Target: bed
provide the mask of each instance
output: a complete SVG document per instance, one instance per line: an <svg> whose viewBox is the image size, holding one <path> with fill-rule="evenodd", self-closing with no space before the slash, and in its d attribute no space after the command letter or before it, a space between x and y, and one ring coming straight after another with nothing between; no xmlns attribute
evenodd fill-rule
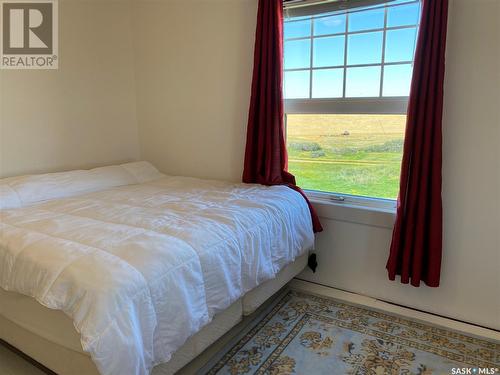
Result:
<svg viewBox="0 0 500 375"><path fill-rule="evenodd" d="M307 204L297 192L282 186L268 187L163 175L147 161L93 169L0 179L0 337L56 372L62 374L173 374L240 321L242 316L250 313L305 267L308 252L313 246L314 238Z"/></svg>

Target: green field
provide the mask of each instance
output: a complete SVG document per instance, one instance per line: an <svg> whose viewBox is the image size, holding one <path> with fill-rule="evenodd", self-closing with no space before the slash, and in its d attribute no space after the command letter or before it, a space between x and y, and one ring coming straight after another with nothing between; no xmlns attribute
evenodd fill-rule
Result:
<svg viewBox="0 0 500 375"><path fill-rule="evenodd" d="M308 189L374 197L396 199L399 188L399 176L406 116L402 115L287 115L287 144L289 159L289 171L295 175L299 186Z"/></svg>

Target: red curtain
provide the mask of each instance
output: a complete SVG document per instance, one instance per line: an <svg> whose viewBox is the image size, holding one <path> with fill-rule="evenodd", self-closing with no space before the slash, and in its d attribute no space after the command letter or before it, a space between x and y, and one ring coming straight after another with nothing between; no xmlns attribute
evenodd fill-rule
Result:
<svg viewBox="0 0 500 375"><path fill-rule="evenodd" d="M415 57L409 101L396 220L395 224L387 267L389 278L394 281L396 275L400 275L402 283L410 283L414 286L419 286L421 281L432 287L439 287L442 249L442 202L441 197L442 137L443 88L445 65L445 52L448 6L448 0L423 0L420 26Z"/></svg>
<svg viewBox="0 0 500 375"><path fill-rule="evenodd" d="M251 98L248 120L243 182L248 183L257 183L265 185L274 185L281 184L286 185L302 194L308 203L315 233L323 230L317 215L304 193L296 186L294 176L287 171L287 155L284 132L282 87L283 77L283 9L282 0L259 0L254 57L254 65Z"/></svg>

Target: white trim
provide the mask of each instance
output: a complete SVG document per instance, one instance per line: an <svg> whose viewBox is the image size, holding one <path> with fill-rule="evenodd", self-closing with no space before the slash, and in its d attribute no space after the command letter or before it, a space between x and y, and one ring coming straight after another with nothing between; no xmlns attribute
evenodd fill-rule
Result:
<svg viewBox="0 0 500 375"><path fill-rule="evenodd" d="M347 76L348 54L348 43L349 17L349 13L346 13L346 23L344 33L344 53L343 80L343 84L342 97L345 98L346 96L346 88ZM311 65L311 70L313 67L313 65ZM314 19L312 21L314 24Z"/></svg>
<svg viewBox="0 0 500 375"><path fill-rule="evenodd" d="M338 299L348 302L357 304L385 311L403 316L413 320L421 321L425 323L436 325L468 334L493 340L500 341L500 333L494 330L474 325L425 312L406 307L396 305L370 297L309 282L296 278L291 281L289 285L290 288Z"/></svg>
<svg viewBox="0 0 500 375"><path fill-rule="evenodd" d="M386 97L380 98L376 97L370 98L352 98L301 99L284 99L284 110L285 114L407 114L408 97Z"/></svg>
<svg viewBox="0 0 500 375"><path fill-rule="evenodd" d="M396 200L351 195L309 190L305 190L306 195L310 200L322 203L334 204L336 205L353 206L359 208L373 209L389 213L395 213L397 204Z"/></svg>
<svg viewBox="0 0 500 375"><path fill-rule="evenodd" d="M327 193L306 190L305 193L315 208L319 217L323 219L339 221L371 226L385 228L392 230L394 224L396 213L396 202L391 200L379 199ZM337 199L342 197L344 200Z"/></svg>
<svg viewBox="0 0 500 375"><path fill-rule="evenodd" d="M383 97L383 89L385 65L385 53L387 41L387 31L388 13L388 9L389 8L385 7L384 12L384 25L383 29L382 46L382 60L380 82L379 93L379 97Z"/></svg>
<svg viewBox="0 0 500 375"><path fill-rule="evenodd" d="M327 98L332 102L338 101L352 98L346 96L347 76L347 69L357 67L366 67L375 66L380 67L378 98L382 99L394 99L383 97L384 85L384 69L386 65L397 65L410 64L413 66L413 56L411 60L385 62L385 56L387 40L387 31L406 29L419 29L420 19L414 24L395 26L388 26L388 9L396 6L407 5L413 3L420 3L421 0L409 0L408 3L396 4L391 5L386 3L392 0L370 0L368 1L383 3L382 8L384 13L383 26L372 29L351 31L349 29L349 12L344 10L345 14L345 27L343 32L321 35L314 35L314 21L324 16L312 14L307 18L310 22L310 26L309 35L289 38L285 38L284 42L285 50L288 43L298 41L309 41L309 61L308 66L303 66L283 69L285 75L289 72L302 71L309 72L309 91L307 97L301 98L311 101L317 100L317 98L313 98L313 71L321 69L343 69L343 81L342 98ZM372 34L370 33L382 33L381 59L379 62L362 64L348 64L349 48L349 36L354 35ZM340 37L344 36L344 58L343 65L321 66L314 66L314 50L315 41L323 38L336 37ZM305 109L296 109L292 106L293 113L361 113L373 114L377 113L386 114L405 114L408 97L399 97L399 99L404 98L406 102L402 107L400 102L386 109L382 104L387 102L380 102L380 110L378 111L372 107L366 109L362 106L359 108L364 112L356 112L354 108L348 109L341 112L336 112L334 108L327 112L317 112L317 110ZM338 6L345 3L345 0L335 1L325 0L317 1L313 0L313 4L319 4L331 6ZM288 106L298 103L296 99L285 99L285 113L287 110L287 101L290 101ZM297 2L297 7L303 7L311 1L306 0ZM284 24L302 21L305 19L299 20L284 20ZM361 12L374 10L370 8L360 10ZM284 82L284 88L286 89L286 76ZM416 44L416 37L413 43ZM284 96L287 94L285 89Z"/></svg>
<svg viewBox="0 0 500 375"><path fill-rule="evenodd" d="M388 114L404 115L407 111L408 101L408 96L383 97L384 81L384 67L390 65L413 64L413 60L407 61L385 62L385 55L387 30L419 28L419 20L416 24L388 27L388 9L393 6L398 6L403 4L385 4L384 0L374 0L384 5L380 7L384 12L383 27L367 30L349 31L349 18L350 12L345 10L345 27L343 32L329 35L314 35L314 20L323 16L310 15L310 35L286 39L284 42L298 40L309 40L310 45L309 66L300 68L284 69L284 73L298 71L309 72L309 89L308 98L284 99L285 123L287 114ZM380 199L342 194L331 192L308 191L307 194L313 202L324 207L341 206L346 210L377 212L393 215L396 209L396 204L395 200ZM348 64L348 55L349 35L369 33L372 32L383 32L381 62L362 64ZM367 67L374 66L380 67L380 80L377 97L346 97L347 75L347 69L354 67ZM314 40L330 36L344 36L344 65L313 67L314 46ZM343 69L342 98L313 98L313 71L322 69ZM337 6L342 2L320 1L306 1L287 3L291 6L303 6L310 3L332 6ZM382 221L384 226L390 226L390 216ZM361 220L365 222L361 215L354 215L354 220ZM420 3L420 0L410 0L404 4ZM293 20L285 20L285 22L296 22Z"/></svg>
<svg viewBox="0 0 500 375"><path fill-rule="evenodd" d="M334 12L347 12L352 13L372 9L379 9L386 6L393 7L410 4L420 0L407 0L406 2L391 4L390 3L396 0L289 0L284 2L283 7L286 18L293 18L309 16L315 16L319 15L319 17L332 15L330 14ZM322 15L327 12L329 14Z"/></svg>
<svg viewBox="0 0 500 375"><path fill-rule="evenodd" d="M345 204L338 204L330 202L324 202L313 200L311 202L315 209L323 224L323 225L327 225L329 220L381 228L392 230L394 226L395 217L395 213L385 211L378 209Z"/></svg>
<svg viewBox="0 0 500 375"><path fill-rule="evenodd" d="M377 63L368 63L364 64L354 64L346 65L326 66L322 66L310 68L292 68L284 70L285 72L307 71L311 70L313 71L318 70L347 68L370 67L379 67L383 64ZM386 62L382 65L388 66L395 65L404 65L413 64L412 59L407 61L390 62Z"/></svg>
<svg viewBox="0 0 500 375"><path fill-rule="evenodd" d="M385 26L381 28L369 29L353 31L343 32L328 34L314 35L314 33L311 34L313 39L317 39L333 37L338 36L343 36L347 34L351 35L378 32L382 32L385 30L389 31L407 29L418 28L419 24L411 24L399 26L395 26L387 27L385 22ZM289 41L306 40L311 38L311 36L303 36L299 37L284 38L284 41ZM287 23L299 22L297 21L284 21ZM381 65L376 63L375 63L369 65ZM307 67L302 69L308 69ZM292 69L286 69L289 70L294 70ZM310 22L313 24L315 22ZM346 28L348 29L348 25Z"/></svg>

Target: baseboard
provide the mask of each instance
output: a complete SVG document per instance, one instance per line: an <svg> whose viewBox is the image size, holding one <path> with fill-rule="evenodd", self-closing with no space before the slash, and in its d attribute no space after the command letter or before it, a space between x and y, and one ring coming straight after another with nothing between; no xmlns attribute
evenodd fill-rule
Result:
<svg viewBox="0 0 500 375"><path fill-rule="evenodd" d="M377 309L404 316L408 318L419 320L435 325L462 332L471 335L494 340L500 342L500 332L488 328L482 327L421 311L379 300L369 297L329 287L298 279L293 279L289 285L291 288L322 295L352 303L358 304Z"/></svg>

